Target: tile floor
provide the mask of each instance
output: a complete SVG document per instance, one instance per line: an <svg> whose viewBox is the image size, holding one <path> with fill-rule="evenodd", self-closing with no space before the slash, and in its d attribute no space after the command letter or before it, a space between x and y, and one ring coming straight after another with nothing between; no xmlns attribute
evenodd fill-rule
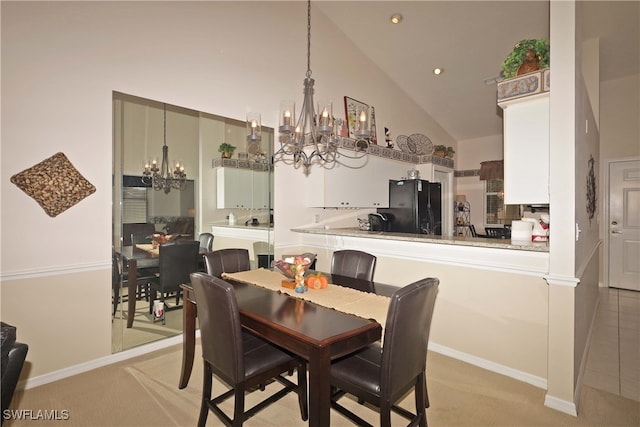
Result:
<svg viewBox="0 0 640 427"><path fill-rule="evenodd" d="M599 305L584 377L584 384L602 390L638 401L640 401L640 292L611 288L601 288Z"/></svg>

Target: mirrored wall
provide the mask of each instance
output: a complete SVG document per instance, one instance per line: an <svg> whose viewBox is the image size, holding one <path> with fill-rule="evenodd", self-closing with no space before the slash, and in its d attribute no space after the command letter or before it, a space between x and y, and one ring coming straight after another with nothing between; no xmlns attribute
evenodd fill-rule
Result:
<svg viewBox="0 0 640 427"><path fill-rule="evenodd" d="M201 233L213 233L213 250L229 247L248 248L253 267L267 266L273 254L273 177L271 165L274 133L272 128L262 127L262 138L259 144L248 144L245 118L232 119L127 94L113 92L113 248L115 255L113 286L112 351L117 352L182 333L182 300L177 303L174 295L168 296L164 324L149 313L150 302L144 284L138 285L135 296L128 295L127 285L128 257L137 258L139 276L156 276L158 263L157 254L143 252L146 246L131 239L131 233L141 230L197 241ZM184 170L185 182L168 189L154 189L152 180L143 173L146 167L151 170L154 163L160 169L165 143L169 170ZM224 158L220 148L223 143L235 147L229 158ZM128 323L130 297L135 299L133 321Z"/></svg>

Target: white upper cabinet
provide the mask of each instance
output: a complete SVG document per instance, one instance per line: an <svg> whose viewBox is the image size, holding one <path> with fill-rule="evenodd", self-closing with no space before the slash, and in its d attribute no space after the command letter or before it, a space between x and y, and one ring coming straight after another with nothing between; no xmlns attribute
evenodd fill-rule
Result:
<svg viewBox="0 0 640 427"><path fill-rule="evenodd" d="M335 164L332 168L328 169L315 165L311 167L308 177L307 207L358 208L381 208L388 207L388 179L398 179L406 173L407 167L405 163L370 155L366 155L358 159L350 159L343 156L339 159L342 164ZM346 153L353 156L353 152Z"/></svg>
<svg viewBox="0 0 640 427"><path fill-rule="evenodd" d="M253 184L252 177L252 170L248 169L235 168L231 167L221 167L217 169L217 209L248 209L252 208L253 201L252 188Z"/></svg>
<svg viewBox="0 0 640 427"><path fill-rule="evenodd" d="M512 100L500 102L499 106L504 110L503 120L504 134L504 204L549 204L549 92Z"/></svg>

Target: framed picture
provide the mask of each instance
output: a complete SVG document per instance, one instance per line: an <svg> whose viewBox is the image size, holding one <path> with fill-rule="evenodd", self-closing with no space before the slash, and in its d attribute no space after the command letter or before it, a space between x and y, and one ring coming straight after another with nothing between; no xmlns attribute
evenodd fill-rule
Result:
<svg viewBox="0 0 640 427"><path fill-rule="evenodd" d="M369 108L368 105L349 97L345 96L344 98L345 106L345 115L347 123L348 131L348 138L355 138L355 134L357 126L357 112L364 108Z"/></svg>

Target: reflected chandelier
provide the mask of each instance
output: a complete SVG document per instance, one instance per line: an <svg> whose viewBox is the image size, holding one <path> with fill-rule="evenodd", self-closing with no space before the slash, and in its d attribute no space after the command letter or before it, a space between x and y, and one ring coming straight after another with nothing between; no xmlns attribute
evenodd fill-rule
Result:
<svg viewBox="0 0 640 427"><path fill-rule="evenodd" d="M160 168L158 168L157 163L155 159L149 163L145 164L142 180L146 184L151 184L152 188L157 191L163 190L166 195L173 189L184 190L186 187L186 173L183 166L177 162L173 171L169 171L168 148L166 141L166 102L164 105L164 144L162 148L162 159Z"/></svg>
<svg viewBox="0 0 640 427"><path fill-rule="evenodd" d="M361 151L353 157L338 151L340 143L340 127L334 118L332 104L328 103L320 109L318 105L319 116L315 113L313 96L314 92L314 81L311 77L310 57L311 43L311 1L308 0L307 27L307 69L304 81L304 98L300 115L295 124L295 103L291 101L285 101L281 104L279 129L280 137L280 147L274 154L274 160L288 161L296 167L304 166L305 175L309 173L310 166L315 163L325 167L329 164L338 163L341 156L349 158L362 158L365 154L371 134L369 127L370 120L368 110L358 112L358 126L355 133L357 139L356 145ZM292 156L288 160L287 156Z"/></svg>

